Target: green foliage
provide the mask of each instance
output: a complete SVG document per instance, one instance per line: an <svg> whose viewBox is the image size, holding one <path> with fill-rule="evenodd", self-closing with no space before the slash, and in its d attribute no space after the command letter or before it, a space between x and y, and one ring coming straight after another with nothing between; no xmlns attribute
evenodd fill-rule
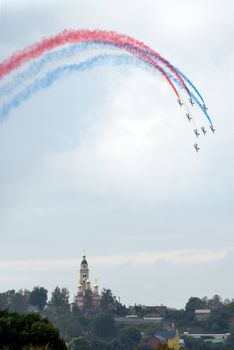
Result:
<svg viewBox="0 0 234 350"><path fill-rule="evenodd" d="M91 350L88 342L83 337L79 337L77 338L73 338L69 344L69 350Z"/></svg>
<svg viewBox="0 0 234 350"><path fill-rule="evenodd" d="M98 314L93 320L92 328L94 336L96 337L105 338L109 338L113 336L115 332L115 326L113 317L109 314L101 313L102 314Z"/></svg>
<svg viewBox="0 0 234 350"><path fill-rule="evenodd" d="M155 335L156 331L162 328L160 324L150 324L144 331L144 333L146 337Z"/></svg>
<svg viewBox="0 0 234 350"><path fill-rule="evenodd" d="M127 311L126 307L119 302L113 294L111 290L110 289L106 289L104 288L101 294L100 304L100 308L102 312L107 313L107 312L118 315L126 315Z"/></svg>
<svg viewBox="0 0 234 350"><path fill-rule="evenodd" d="M103 339L96 338L92 338L90 342L90 346L92 350L109 350L109 347L107 341Z"/></svg>
<svg viewBox="0 0 234 350"><path fill-rule="evenodd" d="M45 288L37 286L38 287L34 287L30 294L29 299L29 303L39 312L40 312L44 309L47 302L47 294L48 292Z"/></svg>
<svg viewBox="0 0 234 350"><path fill-rule="evenodd" d="M148 343L143 343L142 345L141 343L137 349L138 350L152 350L152 349L151 345L147 344Z"/></svg>
<svg viewBox="0 0 234 350"><path fill-rule="evenodd" d="M224 332L228 332L229 324L228 326L229 313L225 306L223 306L218 309L215 309L210 315L206 321L206 326L207 330L209 330L214 333Z"/></svg>
<svg viewBox="0 0 234 350"><path fill-rule="evenodd" d="M125 350L130 350L133 348L140 342L141 338L141 334L139 330L137 328L133 327L125 327L120 330L118 335L120 340L123 345L124 343Z"/></svg>
<svg viewBox="0 0 234 350"><path fill-rule="evenodd" d="M30 311L29 298L30 292L27 290L20 290L16 293L15 290L10 290L8 291L0 294L0 310L4 310L7 309L11 311L14 311L25 314Z"/></svg>
<svg viewBox="0 0 234 350"><path fill-rule="evenodd" d="M205 301L197 297L191 297L186 304L185 307L186 318L191 320L195 318L195 310L198 309L203 309L207 307Z"/></svg>
<svg viewBox="0 0 234 350"><path fill-rule="evenodd" d="M226 346L228 350L234 350L234 335L233 335L229 336L229 337L227 341Z"/></svg>
<svg viewBox="0 0 234 350"><path fill-rule="evenodd" d="M58 332L50 322L46 319L42 318L39 314L35 314L21 315L14 312L2 311L0 314L0 348L7 347L11 350L20 350L28 346L46 346L52 350L65 350L66 348L64 341L60 338Z"/></svg>
<svg viewBox="0 0 234 350"><path fill-rule="evenodd" d="M121 341L119 338L113 338L109 343L109 350L125 350L125 346Z"/></svg>
<svg viewBox="0 0 234 350"><path fill-rule="evenodd" d="M61 288L61 289L57 286L52 293L51 299L49 303L50 304L54 306L57 310L62 310L67 309L67 307L69 304L69 293L67 289L65 288Z"/></svg>
<svg viewBox="0 0 234 350"><path fill-rule="evenodd" d="M203 349L204 345L204 341L202 339L198 339L190 337L185 337L184 340L186 348L190 349L191 350L199 350Z"/></svg>

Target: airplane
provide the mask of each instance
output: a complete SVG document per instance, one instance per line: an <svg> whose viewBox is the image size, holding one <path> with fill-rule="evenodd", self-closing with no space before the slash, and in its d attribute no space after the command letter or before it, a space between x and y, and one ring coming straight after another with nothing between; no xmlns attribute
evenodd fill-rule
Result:
<svg viewBox="0 0 234 350"><path fill-rule="evenodd" d="M205 104L206 103L203 103L203 107L205 110L206 112L208 109Z"/></svg>
<svg viewBox="0 0 234 350"><path fill-rule="evenodd" d="M204 135L206 135L207 131L206 131L204 126L202 126L201 129Z"/></svg>
<svg viewBox="0 0 234 350"><path fill-rule="evenodd" d="M189 100L192 106L194 105L194 102L191 97Z"/></svg>
<svg viewBox="0 0 234 350"><path fill-rule="evenodd" d="M199 148L197 143L196 143L192 146L194 146L197 153L199 153L197 152L201 149Z"/></svg>
<svg viewBox="0 0 234 350"><path fill-rule="evenodd" d="M184 103L180 100L182 99L179 99L177 100L180 106L181 108L183 104Z"/></svg>
<svg viewBox="0 0 234 350"><path fill-rule="evenodd" d="M189 113L187 113L186 116L187 117L189 122L191 121L192 117L191 118Z"/></svg>
<svg viewBox="0 0 234 350"><path fill-rule="evenodd" d="M210 126L212 132L215 133L215 130L212 124Z"/></svg>
<svg viewBox="0 0 234 350"><path fill-rule="evenodd" d="M194 132L197 138L199 138L197 137L201 134L199 134L197 129L195 129Z"/></svg>

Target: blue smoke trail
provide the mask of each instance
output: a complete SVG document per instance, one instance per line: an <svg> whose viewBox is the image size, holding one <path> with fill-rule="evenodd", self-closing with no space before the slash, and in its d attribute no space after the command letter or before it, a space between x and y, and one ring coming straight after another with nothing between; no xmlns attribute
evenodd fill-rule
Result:
<svg viewBox="0 0 234 350"><path fill-rule="evenodd" d="M40 79L36 79L33 83L29 85L16 95L8 102L4 103L0 110L0 121L5 119L11 110L18 107L36 93L41 90L52 85L56 81L65 75L70 74L74 72L79 72L94 68L99 65L105 65L107 64L118 65L116 66L126 64L138 66L144 66L144 68L149 69L150 67L143 61L135 57L128 55L99 55L94 57L76 64L66 65L59 67L48 72L44 77Z"/></svg>
<svg viewBox="0 0 234 350"><path fill-rule="evenodd" d="M44 77L40 79L36 79L33 83L29 85L15 96L8 102L4 104L0 110L0 120L4 120L12 109L19 107L23 102L27 100L36 93L41 90L52 85L52 84L65 75L70 73L77 72L81 72L86 70L91 69L97 66L109 64L116 65L120 65L124 64L133 65L149 70L156 72L155 71L154 67L146 61L143 60L134 56L126 55L108 55L99 55L76 64L65 65L52 70L48 72ZM181 89L185 89L184 85L172 74L168 72L165 72L168 74L169 78L173 80ZM202 110L208 119L211 124L212 123L205 109L193 94L190 94L194 100ZM45 64L46 61L41 60L39 65L36 67L40 69L41 65ZM71 50L66 53L71 53L72 51L77 49L76 44ZM59 57L62 53L62 50L60 50L58 54ZM47 61L49 59L47 54L46 59ZM34 71L30 70L30 74ZM83 50L80 47L79 50Z"/></svg>
<svg viewBox="0 0 234 350"><path fill-rule="evenodd" d="M48 53L40 60L32 63L27 70L17 74L12 80L0 88L0 99L3 95L8 96L13 93L15 89L16 89L23 84L25 80L35 77L47 64L51 63L56 60L72 57L76 54L84 52L91 48L94 49L106 48L107 47L112 50L117 50L121 48L116 44L110 43L105 43L98 41L94 42L90 42L75 44L70 45L62 49L52 52ZM204 100L198 90L192 82L177 68L172 65L170 66L190 85L200 98L204 105L205 104ZM152 57L158 61L161 61L153 53L141 48L126 44L122 48L127 47L132 48L138 52L142 52L152 58Z"/></svg>
<svg viewBox="0 0 234 350"><path fill-rule="evenodd" d="M203 98L198 90L194 84L177 68L175 66L174 68L183 79L185 81L190 85L200 98L203 103L204 105L205 103L205 102ZM194 99L194 96L193 97Z"/></svg>
<svg viewBox="0 0 234 350"><path fill-rule="evenodd" d="M72 57L73 56L79 53L83 53L89 49L94 49L107 48L103 43L95 43L91 42L89 43L85 43L73 44L59 50L47 53L41 60L31 63L29 67L24 71L19 73L13 77L11 81L8 82L0 88L0 98L3 96L8 96L11 94L27 80L35 77L46 65L54 62L54 61ZM112 47L112 50L119 49L116 47Z"/></svg>
<svg viewBox="0 0 234 350"><path fill-rule="evenodd" d="M194 101L200 108L205 115L211 125L212 125L212 122L207 112L207 111L197 98L190 90L191 96L191 97ZM168 72L166 72L169 78L174 81L177 85L178 86L183 89L185 89L183 84L174 76Z"/></svg>

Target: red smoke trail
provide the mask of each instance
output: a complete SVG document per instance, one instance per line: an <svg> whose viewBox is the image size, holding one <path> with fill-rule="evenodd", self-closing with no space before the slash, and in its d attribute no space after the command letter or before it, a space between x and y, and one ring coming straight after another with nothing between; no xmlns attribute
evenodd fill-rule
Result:
<svg viewBox="0 0 234 350"><path fill-rule="evenodd" d="M147 51L154 55L157 59L164 63L166 67L174 73L174 74L183 85L190 96L190 92L184 81L178 73L172 66L171 64L155 51L143 43L128 36L110 31L92 30L94 31L86 30L66 30L52 37L43 39L42 41L14 54L0 64L0 79L23 64L38 57L47 51L51 50L59 46L73 43L90 42L95 42L111 43L132 53L148 62L161 72L171 86L178 97L180 97L174 85L163 69L151 58L146 53L137 51L127 45L129 45L137 47Z"/></svg>

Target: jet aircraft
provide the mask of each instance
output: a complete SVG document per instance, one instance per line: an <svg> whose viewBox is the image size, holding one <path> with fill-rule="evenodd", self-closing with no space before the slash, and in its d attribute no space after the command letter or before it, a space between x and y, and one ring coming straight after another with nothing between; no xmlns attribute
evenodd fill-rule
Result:
<svg viewBox="0 0 234 350"><path fill-rule="evenodd" d="M202 126L201 129L204 135L206 135L207 131L206 131L204 126Z"/></svg>
<svg viewBox="0 0 234 350"><path fill-rule="evenodd" d="M183 105L183 101L182 103L181 99L179 99L177 100L181 108Z"/></svg>
<svg viewBox="0 0 234 350"><path fill-rule="evenodd" d="M201 149L199 148L197 143L195 143L194 146L197 153L199 153L197 152Z"/></svg>
<svg viewBox="0 0 234 350"><path fill-rule="evenodd" d="M189 100L192 106L194 105L194 102L191 97Z"/></svg>
<svg viewBox="0 0 234 350"><path fill-rule="evenodd" d="M210 126L211 131L214 133L215 133L215 130L212 124Z"/></svg>
<svg viewBox="0 0 234 350"><path fill-rule="evenodd" d="M201 134L199 134L197 129L195 129L194 132L197 138L199 138L197 137Z"/></svg>
<svg viewBox="0 0 234 350"><path fill-rule="evenodd" d="M191 121L192 117L191 118L189 113L187 113L186 116L187 117L189 122Z"/></svg>

